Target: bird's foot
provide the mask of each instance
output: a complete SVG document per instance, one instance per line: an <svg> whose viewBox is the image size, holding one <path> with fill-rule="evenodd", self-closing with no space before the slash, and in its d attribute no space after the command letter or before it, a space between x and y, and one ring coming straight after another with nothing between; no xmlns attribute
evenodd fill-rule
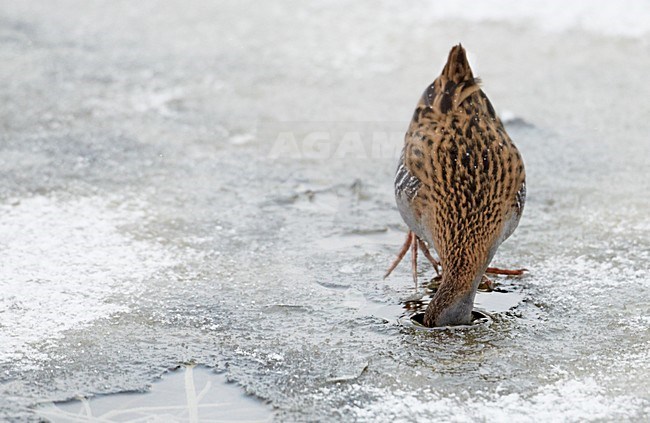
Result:
<svg viewBox="0 0 650 423"><path fill-rule="evenodd" d="M493 267L488 267L486 270L478 287L479 291L491 292L495 290L496 284L493 280L488 277L487 274L494 275L517 276L521 276L528 269L504 269Z"/></svg>
<svg viewBox="0 0 650 423"><path fill-rule="evenodd" d="M427 286L428 289L435 293L440 286L442 282L442 275L437 275L432 278Z"/></svg>
<svg viewBox="0 0 650 423"><path fill-rule="evenodd" d="M490 292L494 291L496 285L495 282L485 275L483 275L480 283L478 287L478 291Z"/></svg>
<svg viewBox="0 0 650 423"><path fill-rule="evenodd" d="M410 247L412 255L411 260L413 280L417 290L417 257L418 247L421 249L425 256L432 264L437 274L440 275L438 268L440 264L430 253L429 250L424 242L416 236L414 232L410 231L407 234L406 239L397 256L385 274L383 279L387 278L402 260Z"/></svg>

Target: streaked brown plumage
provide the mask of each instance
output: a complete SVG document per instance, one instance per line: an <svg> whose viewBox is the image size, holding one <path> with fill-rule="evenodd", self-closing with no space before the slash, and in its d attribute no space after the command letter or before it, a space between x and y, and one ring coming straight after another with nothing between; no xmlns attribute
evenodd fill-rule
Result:
<svg viewBox="0 0 650 423"><path fill-rule="evenodd" d="M418 243L423 250L422 239L438 253L442 267L442 282L425 313L424 322L426 326L469 324L476 290L499 245L512 234L522 213L525 199L525 173L522 159L472 72L461 44L451 48L447 62L441 74L425 91L418 104L407 132L395 180L396 199L401 215L415 236L409 235L406 242L411 244L415 256ZM399 256L388 274L399 261Z"/></svg>

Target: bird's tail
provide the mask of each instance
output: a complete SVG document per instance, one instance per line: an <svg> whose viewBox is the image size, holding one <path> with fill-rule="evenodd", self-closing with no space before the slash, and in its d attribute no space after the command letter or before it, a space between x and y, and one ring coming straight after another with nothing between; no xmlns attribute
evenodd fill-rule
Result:
<svg viewBox="0 0 650 423"><path fill-rule="evenodd" d="M466 56L465 50L460 43L452 48L449 54L447 62L443 70L441 75L446 77L447 80L459 84L464 81L474 81L473 74Z"/></svg>

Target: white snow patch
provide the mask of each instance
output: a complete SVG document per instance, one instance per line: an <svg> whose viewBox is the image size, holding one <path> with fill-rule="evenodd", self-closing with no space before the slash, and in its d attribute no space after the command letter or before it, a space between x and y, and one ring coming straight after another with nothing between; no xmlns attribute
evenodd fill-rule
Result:
<svg viewBox="0 0 650 423"><path fill-rule="evenodd" d="M117 228L122 225L141 221L144 215L137 207L111 207L108 201L94 197L63 201L46 197L35 197L21 200L16 205L0 205L0 362L42 359L46 356L30 344L62 337L64 331L86 325L95 320L126 310L125 306L108 300L113 294L128 295L136 290L141 282L157 271L174 264L173 256L160 245L134 239Z"/></svg>
<svg viewBox="0 0 650 423"><path fill-rule="evenodd" d="M632 417L643 412L643 400L629 396L613 396L604 392L603 388L592 377L582 380L563 380L541 387L527 395L517 393L507 394L477 392L470 399L462 399L456 396L447 397L435 392L427 392L416 395L410 392L385 390L380 391L378 400L364 407L353 409L358 421L390 421L395 422L418 421L439 421L462 422L487 421L494 422L528 422L589 421L618 418Z"/></svg>

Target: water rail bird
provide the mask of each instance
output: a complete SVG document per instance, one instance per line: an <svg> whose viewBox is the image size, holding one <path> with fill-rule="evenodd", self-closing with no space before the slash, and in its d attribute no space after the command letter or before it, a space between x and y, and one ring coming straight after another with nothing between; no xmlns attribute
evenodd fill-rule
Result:
<svg viewBox="0 0 650 423"><path fill-rule="evenodd" d="M442 268L442 276L440 285L426 309L423 321L427 327L467 324L471 322L474 297L485 273L520 274L525 270L506 270L488 267L499 246L511 235L517 226L524 207L526 192L524 163L520 154L472 72L462 45L458 44L452 48L441 74L425 90L418 103L406 135L395 178L395 195L399 212L410 230L404 245L385 276L389 275L410 248L412 252L413 277L417 288L417 252L420 248L438 271L438 263ZM433 248L439 257L439 262L430 254L428 248Z"/></svg>

